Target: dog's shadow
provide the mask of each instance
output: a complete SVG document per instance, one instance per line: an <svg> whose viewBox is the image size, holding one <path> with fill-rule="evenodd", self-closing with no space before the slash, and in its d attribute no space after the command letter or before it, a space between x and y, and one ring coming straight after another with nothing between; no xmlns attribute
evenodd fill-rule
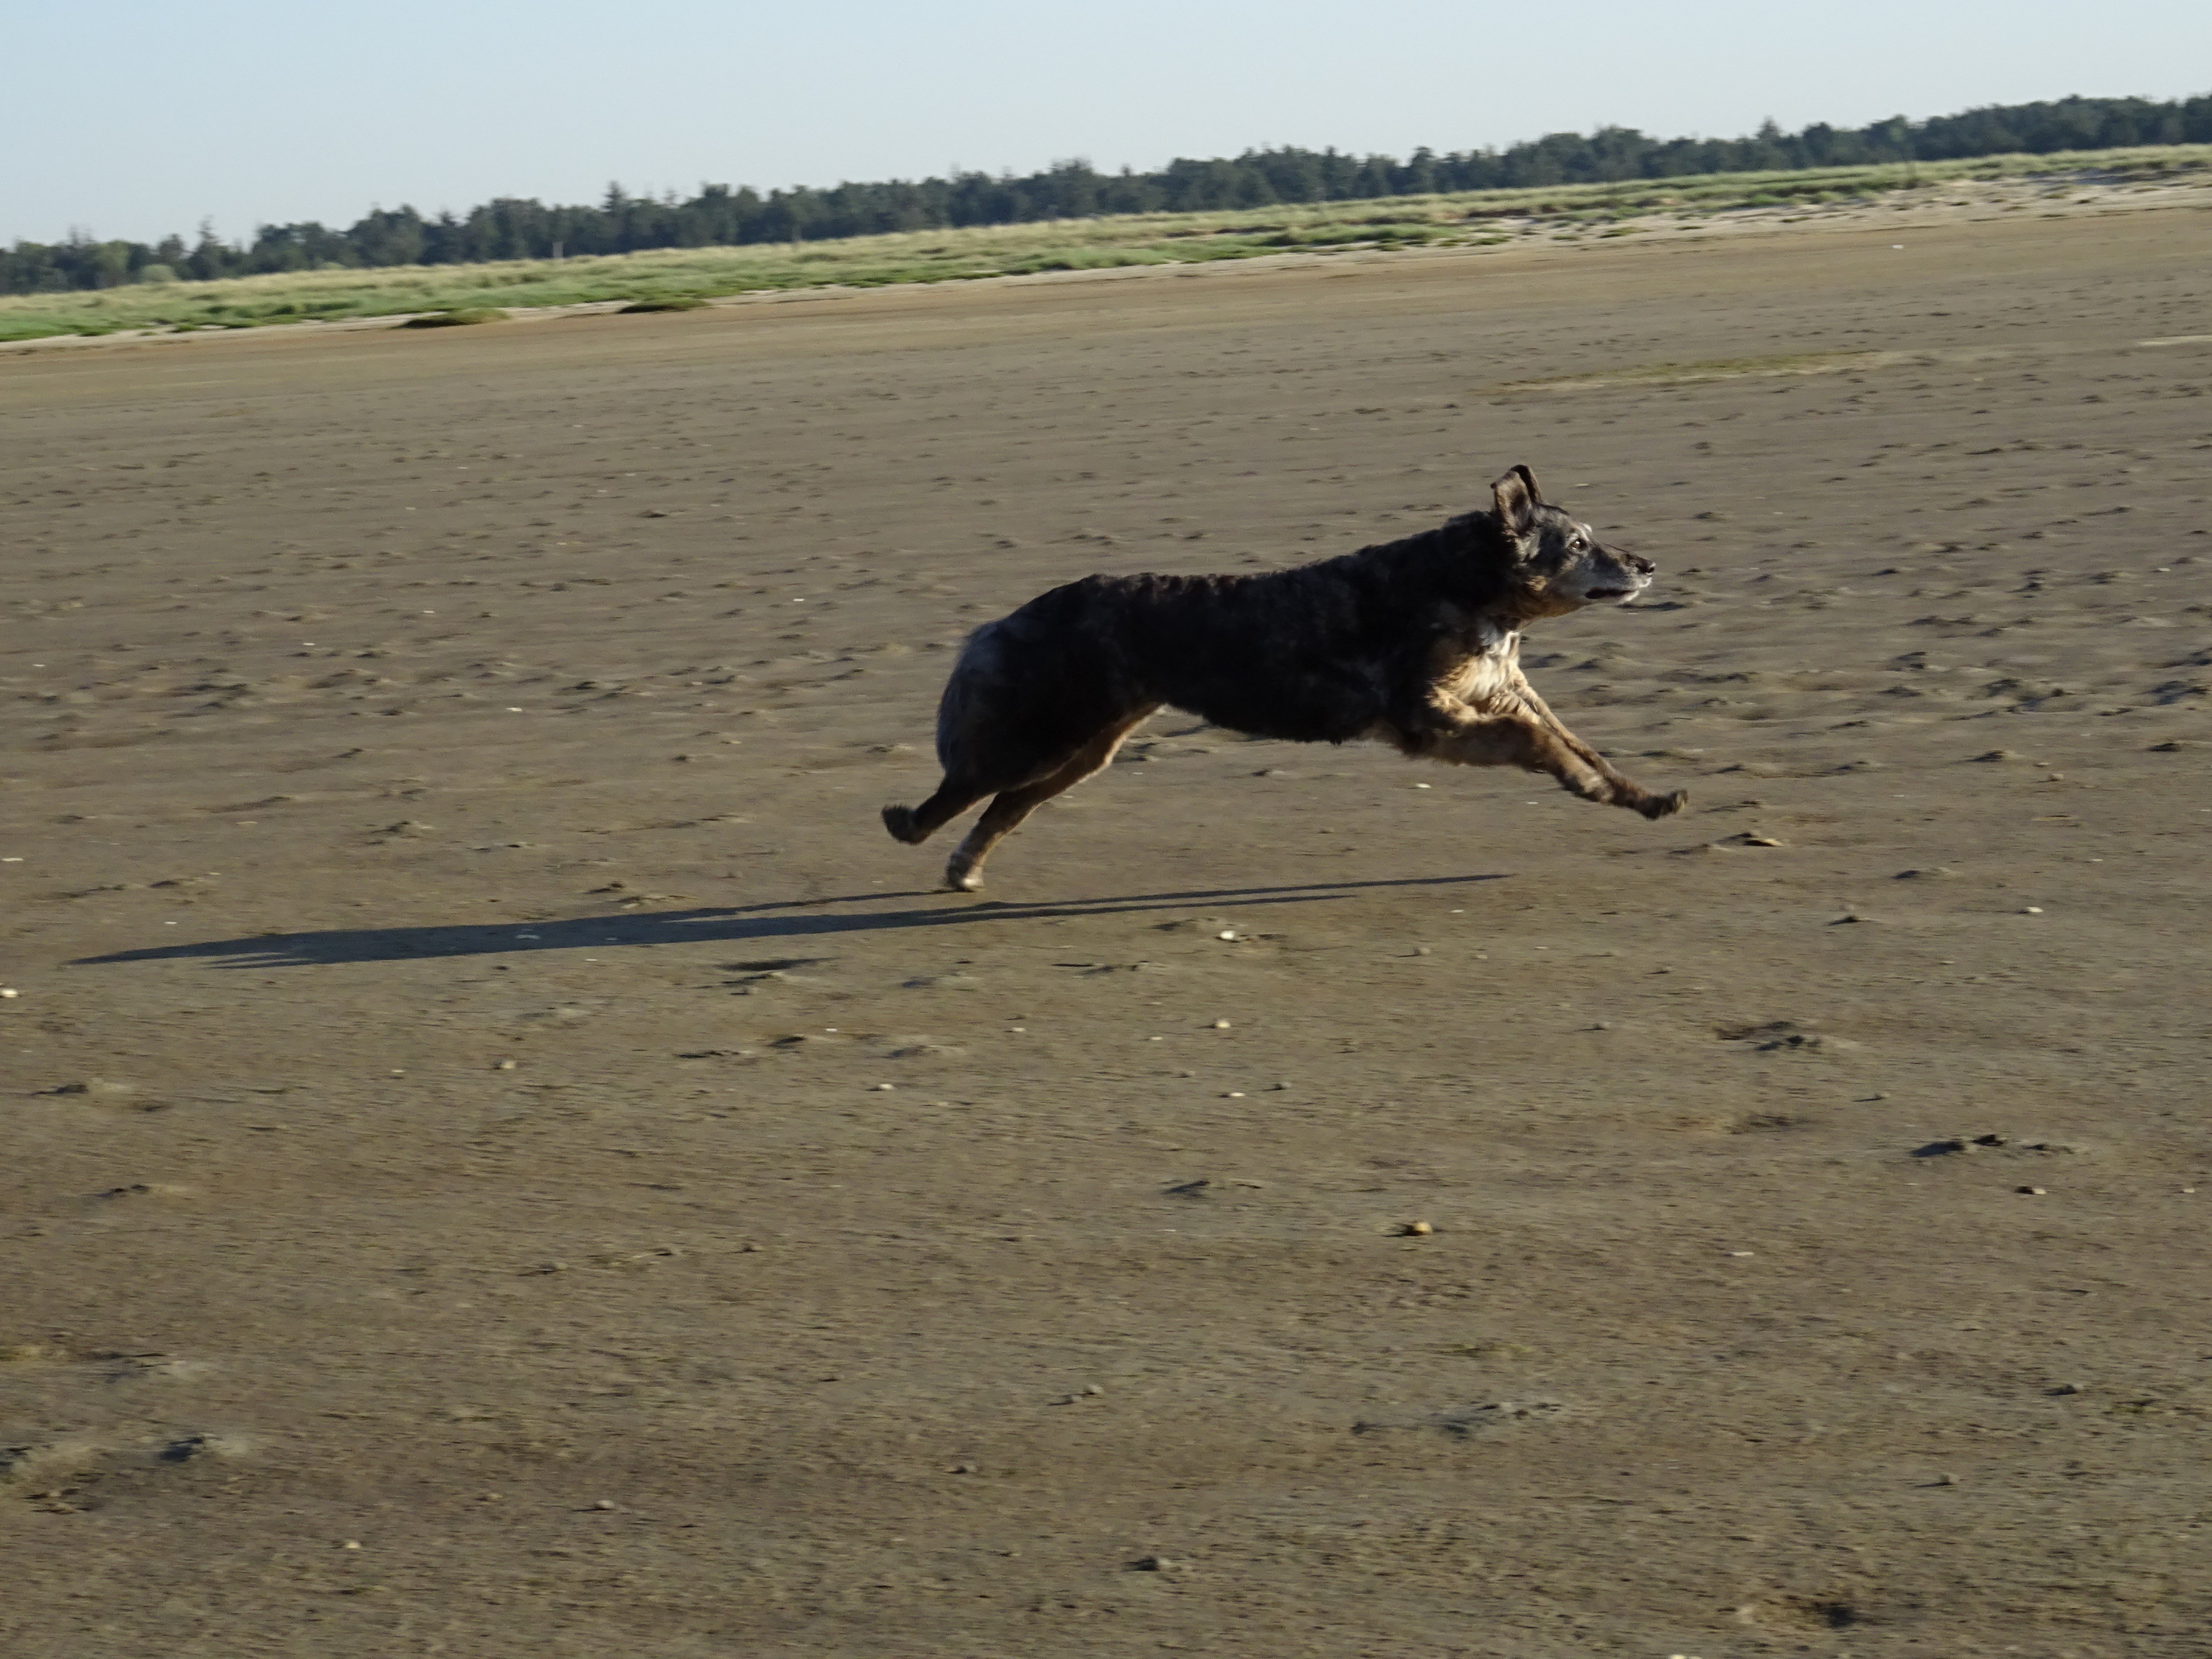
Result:
<svg viewBox="0 0 2212 1659"><path fill-rule="evenodd" d="M858 894L741 906L538 921L277 933L129 950L77 960L83 966L187 959L213 959L224 968L258 969L586 949L599 951L699 942L738 945L997 921L1014 922L1141 914L1204 904L1223 907L1334 902L1367 890L1451 886L1504 879L1497 873L1139 894L1037 904L959 899L889 909L840 910L832 908L937 897L920 892Z"/></svg>

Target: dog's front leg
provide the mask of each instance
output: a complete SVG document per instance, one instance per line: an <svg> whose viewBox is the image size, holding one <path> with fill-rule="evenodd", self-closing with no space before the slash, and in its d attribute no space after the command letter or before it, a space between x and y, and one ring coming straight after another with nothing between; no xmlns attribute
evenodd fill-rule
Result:
<svg viewBox="0 0 2212 1659"><path fill-rule="evenodd" d="M1614 796L1612 783L1531 714L1519 711L1476 712L1470 709L1457 714L1434 714L1420 728L1398 736L1399 746L1407 754L1470 766L1509 766L1550 775L1572 793L1598 802L1610 802Z"/></svg>
<svg viewBox="0 0 2212 1659"><path fill-rule="evenodd" d="M1612 789L1609 803L1622 805L1653 819L1680 811L1687 803L1687 792L1679 790L1662 793L1645 788L1623 775L1601 754L1571 732L1524 678L1516 674L1513 691L1540 725L1606 781Z"/></svg>

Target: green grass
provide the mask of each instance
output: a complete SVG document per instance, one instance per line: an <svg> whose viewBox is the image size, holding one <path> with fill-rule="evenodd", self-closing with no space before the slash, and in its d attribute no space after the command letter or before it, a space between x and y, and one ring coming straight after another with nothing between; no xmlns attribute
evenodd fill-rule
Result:
<svg viewBox="0 0 2212 1659"><path fill-rule="evenodd" d="M1784 173L1743 173L1267 208L1264 212L1138 216L868 236L811 244L660 250L626 255L449 266L307 271L204 282L158 282L100 291L0 296L0 342L143 329L195 330L442 313L480 321L496 310L619 301L629 311L683 308L721 295L826 286L860 287L1255 257L1284 252L1494 245L1525 236L1547 239L1624 234L1621 219L1708 219L1733 210L1862 204L1896 191L1931 190L1947 184L2048 176L2062 195L2083 178L2154 182L2212 168L2212 146L2188 146Z"/></svg>
<svg viewBox="0 0 2212 1659"><path fill-rule="evenodd" d="M442 311L412 318L400 326L416 329L477 325L507 320L507 313L501 308L475 307Z"/></svg>

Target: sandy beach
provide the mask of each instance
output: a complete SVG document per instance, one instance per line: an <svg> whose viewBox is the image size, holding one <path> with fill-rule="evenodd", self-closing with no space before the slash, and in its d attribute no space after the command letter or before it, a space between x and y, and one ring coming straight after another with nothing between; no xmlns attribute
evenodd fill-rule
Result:
<svg viewBox="0 0 2212 1659"><path fill-rule="evenodd" d="M2201 204L1954 217L952 287L428 332L321 329L0 356L0 1634L22 1659L204 1655L1085 1659L1156 1654L2195 1658L2212 1623L2207 969L2212 890L2212 224ZM1260 568L1387 541L1479 504L1510 463L1661 568L1650 600L1542 625L1525 655L1552 706L1644 785L1690 790L1688 814L1652 824L1522 775L1246 739L1169 714L998 852L981 896L934 891L946 848L893 844L876 809L931 788L933 700L965 630L1085 572Z"/></svg>

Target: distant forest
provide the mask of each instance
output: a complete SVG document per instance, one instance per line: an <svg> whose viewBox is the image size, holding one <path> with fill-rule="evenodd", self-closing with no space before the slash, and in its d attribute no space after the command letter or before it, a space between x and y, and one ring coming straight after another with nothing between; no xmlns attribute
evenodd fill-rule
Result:
<svg viewBox="0 0 2212 1659"><path fill-rule="evenodd" d="M444 264L795 240L1124 214L1263 209L1272 204L1664 178L1725 172L1774 171L2212 141L2212 94L2170 101L2087 98L1985 108L1916 123L1900 116L1854 130L1815 124L1791 135L1770 123L1739 139L1656 139L1626 127L1553 135L1501 149L1439 154L1421 148L1407 160L1285 148L1213 160L1175 160L1157 172L1104 173L1075 160L1023 177L966 173L953 177L772 190L706 184L692 199L633 196L611 185L599 205L553 206L504 198L458 216L378 208L344 230L311 222L260 226L250 243L224 244L205 227L192 245L174 234L155 245L78 235L56 245L19 242L0 252L0 293L37 293L321 268Z"/></svg>

